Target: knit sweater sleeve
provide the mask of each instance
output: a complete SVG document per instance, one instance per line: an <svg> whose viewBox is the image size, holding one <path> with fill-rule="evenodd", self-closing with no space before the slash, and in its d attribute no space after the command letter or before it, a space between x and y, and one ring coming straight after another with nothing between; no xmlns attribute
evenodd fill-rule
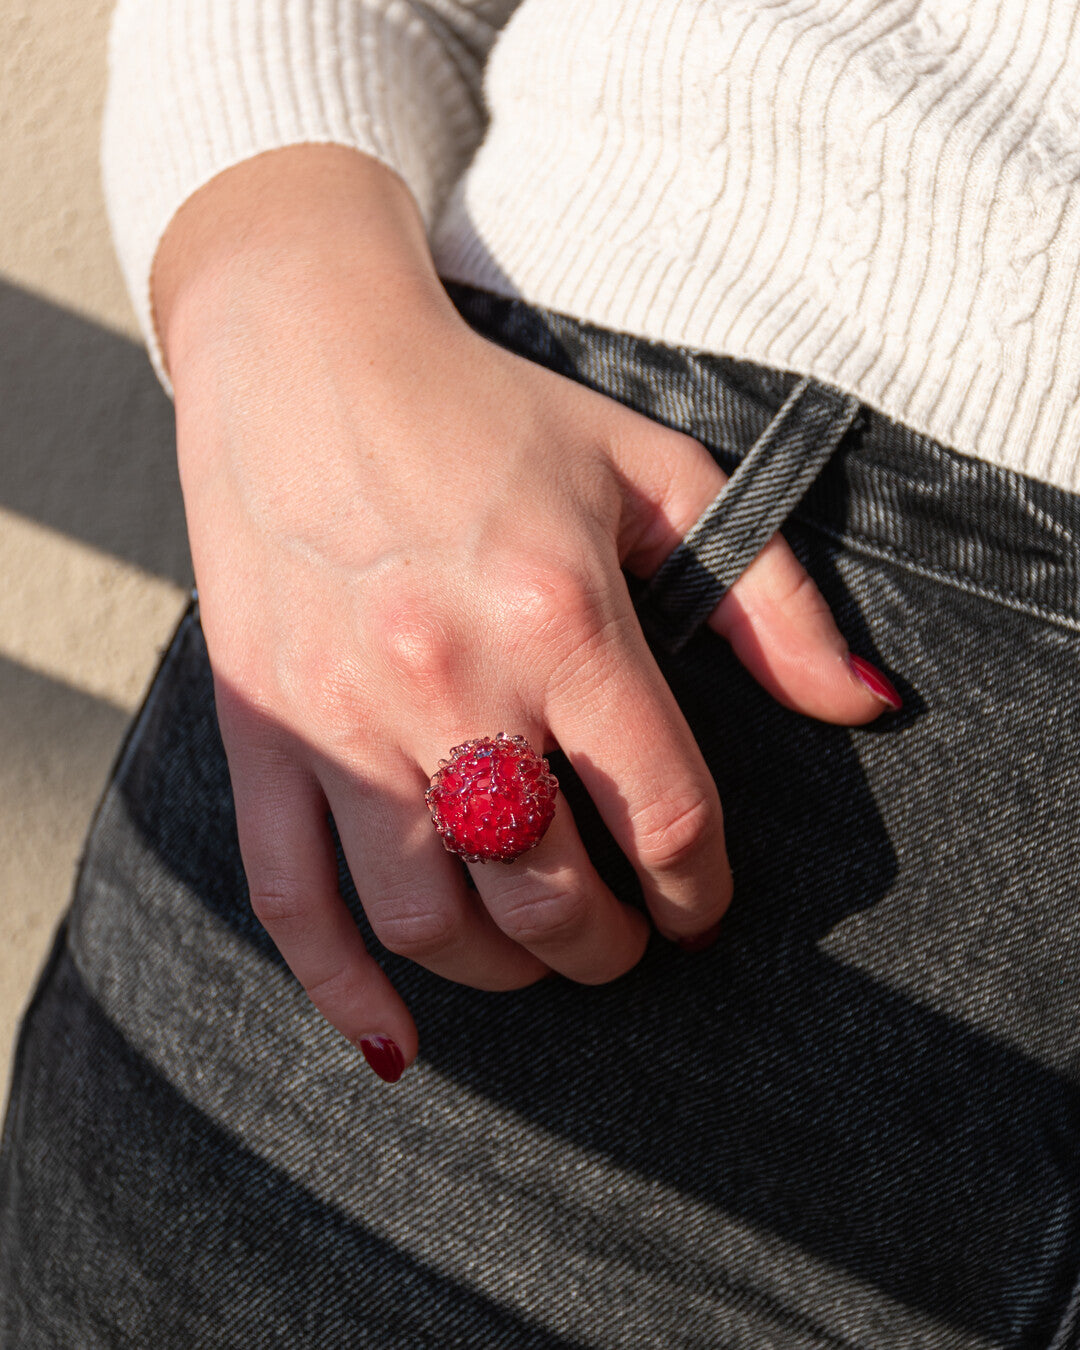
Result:
<svg viewBox="0 0 1080 1350"><path fill-rule="evenodd" d="M267 150L300 143L335 143L361 149L394 169L411 189L429 226L446 191L463 169L484 132L481 81L487 53L518 0L119 0L113 15L109 49L110 75L102 138L103 184L116 247L136 313L157 371L167 388L150 305L150 275L157 246L174 213L197 189L226 168Z"/></svg>

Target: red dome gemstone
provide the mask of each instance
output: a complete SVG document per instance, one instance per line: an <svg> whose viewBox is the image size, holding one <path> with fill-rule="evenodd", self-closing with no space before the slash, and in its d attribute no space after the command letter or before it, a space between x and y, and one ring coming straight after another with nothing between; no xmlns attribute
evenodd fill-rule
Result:
<svg viewBox="0 0 1080 1350"><path fill-rule="evenodd" d="M509 862L538 844L553 819L558 785L545 760L534 753L523 736L499 734L494 738L479 738L453 748L433 777L425 799L446 848L472 863L498 859Z"/></svg>

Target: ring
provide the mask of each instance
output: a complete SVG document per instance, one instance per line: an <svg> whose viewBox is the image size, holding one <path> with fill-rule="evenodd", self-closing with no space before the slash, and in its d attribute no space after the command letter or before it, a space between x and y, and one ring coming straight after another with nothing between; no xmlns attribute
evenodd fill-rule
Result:
<svg viewBox="0 0 1080 1350"><path fill-rule="evenodd" d="M474 739L452 748L447 759L441 760L425 796L435 826L447 850L470 862L503 861L509 863L538 844L547 830L555 813L558 783L545 758L537 755L523 736L500 734Z"/></svg>

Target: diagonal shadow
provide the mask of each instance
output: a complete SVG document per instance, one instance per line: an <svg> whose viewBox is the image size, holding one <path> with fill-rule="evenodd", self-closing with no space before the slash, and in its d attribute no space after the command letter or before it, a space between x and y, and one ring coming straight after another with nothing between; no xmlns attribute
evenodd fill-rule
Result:
<svg viewBox="0 0 1080 1350"><path fill-rule="evenodd" d="M185 587L191 585L191 572L175 458L172 407L156 381L143 347L9 283L0 282L0 409L0 505Z"/></svg>
<svg viewBox="0 0 1080 1350"><path fill-rule="evenodd" d="M85 987L60 933L42 982L51 992L32 1006L15 1070L20 1109L7 1122L0 1179L0 1328L7 1346L72 1344L62 1309L104 1309L94 1345L251 1347L253 1328L261 1329L261 1344L333 1349L348 1345L430 1348L476 1345L526 1350L568 1350L571 1344L444 1277L310 1193L198 1112L114 1028ZM259 1214L257 1247L235 1238L252 1212ZM100 1076L84 1074L85 1063L94 1062ZM80 1323L79 1345L89 1328Z"/></svg>
<svg viewBox="0 0 1080 1350"><path fill-rule="evenodd" d="M575 1144L763 1228L929 1314L1014 1347L1032 1345L1064 1307L1077 1265L1080 1095L1074 1084L1029 1056L820 952L819 939L882 899L898 882L894 853L848 733L779 710L705 635L668 674L720 786L739 894L713 952L690 958L657 943L637 969L613 985L590 990L554 980L512 995L490 995L454 986L397 957L379 955L420 1025L424 1056L448 1076ZM279 959L243 902L244 882L201 632L189 621L168 679L121 786L131 818L149 846L216 916L275 962ZM557 769L594 859L608 883L630 895L634 880L565 760ZM940 878L940 913L982 903L957 876ZM1011 840L1010 867L1041 862L1040 839ZM345 870L342 886L368 942L378 951ZM929 796L958 789L944 763L940 781L919 786ZM872 744L886 748L899 738L876 735Z"/></svg>

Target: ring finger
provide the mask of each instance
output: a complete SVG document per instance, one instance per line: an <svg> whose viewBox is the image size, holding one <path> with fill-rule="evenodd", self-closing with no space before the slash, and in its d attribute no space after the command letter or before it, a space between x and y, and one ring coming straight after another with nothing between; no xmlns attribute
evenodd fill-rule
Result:
<svg viewBox="0 0 1080 1350"><path fill-rule="evenodd" d="M649 926L643 914L618 900L601 879L588 856L565 798L559 793L552 823L537 845L510 862L469 863L470 871L482 900L501 931L519 947L532 953L549 967L581 983L601 983L619 976L638 962L648 941ZM543 745L543 735L533 726L526 738L532 747Z"/></svg>
<svg viewBox="0 0 1080 1350"><path fill-rule="evenodd" d="M337 765L325 767L323 781L349 866L368 920L381 945L446 978L477 988L500 990L524 987L548 973L544 964L502 932L487 911L468 890L461 867L446 851L434 829L423 797L427 784L420 768L402 758L382 767L378 782Z"/></svg>

